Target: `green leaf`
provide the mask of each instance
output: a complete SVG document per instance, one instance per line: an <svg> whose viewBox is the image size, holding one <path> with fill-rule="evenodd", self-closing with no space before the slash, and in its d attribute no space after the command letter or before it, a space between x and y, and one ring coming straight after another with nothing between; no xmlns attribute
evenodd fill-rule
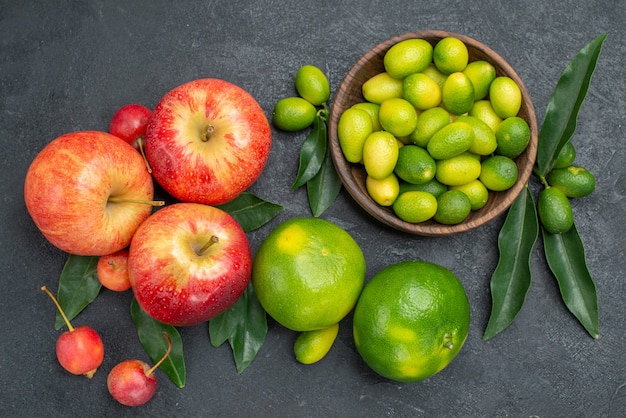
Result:
<svg viewBox="0 0 626 418"><path fill-rule="evenodd" d="M231 215L241 226L246 233L261 227L275 217L283 208L283 206L265 200L249 192L244 192L233 200L225 204L217 206Z"/></svg>
<svg viewBox="0 0 626 418"><path fill-rule="evenodd" d="M499 261L491 277L492 310L491 315L483 336L484 341L490 339L510 325L521 309L524 302L531 283L530 255L538 237L539 225L534 201L527 185L510 208L498 237Z"/></svg>
<svg viewBox="0 0 626 418"><path fill-rule="evenodd" d="M327 144L327 128L323 116L318 114L314 121L313 130L305 140L302 145L300 152L299 169L294 183L291 189L296 189L307 183L310 180L318 173L323 163L326 152Z"/></svg>
<svg viewBox="0 0 626 418"><path fill-rule="evenodd" d="M317 175L307 182L307 190L310 207L314 217L319 217L336 199L341 189L342 185L341 181L335 169L331 156L330 147L327 147L323 163ZM326 139L327 131L326 122L322 120L324 127L324 135Z"/></svg>
<svg viewBox="0 0 626 418"><path fill-rule="evenodd" d="M598 301L595 284L587 268L584 247L575 224L568 232L561 234L551 234L542 228L544 244L544 250L548 264L558 283L563 301L567 307L594 339L599 338L599 324Z"/></svg>
<svg viewBox="0 0 626 418"><path fill-rule="evenodd" d="M561 149L570 139L575 132L579 111L587 93L602 47L607 35L603 33L588 44L573 58L565 69L554 90L548 104L538 141L537 164L538 176L543 177L551 170Z"/></svg>
<svg viewBox="0 0 626 418"><path fill-rule="evenodd" d="M209 321L209 331L211 343L215 348L222 345L225 341L229 341L233 354L238 373L243 372L253 361L264 342L268 329L266 315L255 294L251 283L240 299L228 310Z"/></svg>
<svg viewBox="0 0 626 418"><path fill-rule="evenodd" d="M101 284L98 279L97 274L97 264L100 257L94 256L79 256L70 254L62 270L59 280L57 299L67 317L70 321L74 318L87 306L97 298L101 288ZM55 327L57 330L65 326L65 322L57 310L55 321Z"/></svg>
<svg viewBox="0 0 626 418"><path fill-rule="evenodd" d="M159 367L168 377L172 382L180 388L185 387L186 377L186 369L184 359L182 339L176 328L172 326L164 324L151 318L139 305L134 297L131 302L131 316L137 330L141 344L153 363L155 363L161 359L166 352L168 344L162 334L166 332L172 341L172 349L169 356L165 360Z"/></svg>

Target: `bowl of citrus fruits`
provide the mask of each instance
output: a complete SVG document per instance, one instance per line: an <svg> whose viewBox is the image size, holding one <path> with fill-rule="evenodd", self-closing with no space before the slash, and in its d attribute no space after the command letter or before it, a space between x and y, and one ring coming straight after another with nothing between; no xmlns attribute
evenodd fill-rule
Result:
<svg viewBox="0 0 626 418"><path fill-rule="evenodd" d="M329 123L329 141L332 159L343 185L357 203L374 218L398 230L425 236L450 235L471 230L488 223L507 210L526 185L535 163L537 148L537 123L533 104L521 79L511 66L493 50L472 38L456 33L431 30L407 33L383 41L360 58L347 73L334 96Z"/></svg>

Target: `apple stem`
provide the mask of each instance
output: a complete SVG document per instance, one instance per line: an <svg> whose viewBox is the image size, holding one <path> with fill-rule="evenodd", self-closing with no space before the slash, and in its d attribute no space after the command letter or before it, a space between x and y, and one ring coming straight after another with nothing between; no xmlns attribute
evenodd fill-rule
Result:
<svg viewBox="0 0 626 418"><path fill-rule="evenodd" d="M48 290L48 289L45 285L41 287L41 290L45 292L52 300L56 306L67 326L69 331L73 333L74 329L64 312L59 303L52 293Z"/></svg>
<svg viewBox="0 0 626 418"><path fill-rule="evenodd" d="M163 331L162 335L166 340L168 344L168 348L167 348L166 352L159 361L150 368L145 374L146 376L150 376L165 360L169 355L171 351L172 347L172 343L171 339L167 333Z"/></svg>
<svg viewBox="0 0 626 418"><path fill-rule="evenodd" d="M145 204L153 206L164 206L166 202L162 201L152 201L136 199L132 199L122 198L110 196L108 199L108 202L113 203L132 203Z"/></svg>
<svg viewBox="0 0 626 418"><path fill-rule="evenodd" d="M137 144L139 148L139 150L142 156L146 166L148 173L152 174L152 170L145 154L144 147L144 139L143 137L139 137L138 139L137 137Z"/></svg>
<svg viewBox="0 0 626 418"><path fill-rule="evenodd" d="M219 238L217 236L213 235L212 235L210 239L199 249L198 253L199 255L203 255L212 245L218 242L219 242Z"/></svg>
<svg viewBox="0 0 626 418"><path fill-rule="evenodd" d="M204 142L208 142L208 141L210 138L215 129L213 125L209 125L204 128L201 136L201 140Z"/></svg>

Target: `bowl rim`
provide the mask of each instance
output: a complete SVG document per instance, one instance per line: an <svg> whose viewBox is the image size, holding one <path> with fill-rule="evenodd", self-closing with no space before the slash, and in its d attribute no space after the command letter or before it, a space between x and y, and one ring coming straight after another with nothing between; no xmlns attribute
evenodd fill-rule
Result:
<svg viewBox="0 0 626 418"><path fill-rule="evenodd" d="M343 79L334 96L329 119L329 143L332 160L338 174L344 186L353 199L368 213L377 220L397 230L424 236L445 236L473 230L495 219L508 209L526 186L531 175L536 159L538 135L537 121L533 104L527 89L516 71L497 53L486 45L466 35L440 30L423 30L397 35L383 41L368 51L355 62ZM432 43L446 37L456 37L465 43L469 49L480 52L495 66L497 75L505 75L513 79L518 85L522 93L522 108L527 116L523 118L528 122L531 133L529 145L522 155L526 155L526 162L519 171L517 182L508 190L501 192L490 191L490 195L505 195L500 202L485 212L475 211L464 221L455 225L440 224L432 219L421 223L409 223L398 218L389 207L384 207L376 203L367 193L364 187L364 171L358 164L349 163L343 156L337 136L337 126L339 118L345 109L358 101L347 103L348 87L364 65L375 58L381 60L387 50L393 45L403 40L417 38L425 39Z"/></svg>

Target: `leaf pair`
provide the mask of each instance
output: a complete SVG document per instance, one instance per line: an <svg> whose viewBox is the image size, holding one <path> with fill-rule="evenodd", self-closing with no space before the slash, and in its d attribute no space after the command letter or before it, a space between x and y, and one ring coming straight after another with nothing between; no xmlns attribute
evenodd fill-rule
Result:
<svg viewBox="0 0 626 418"><path fill-rule="evenodd" d="M527 186L510 208L498 238L499 262L491 278L492 308L491 315L482 339L488 340L509 326L520 311L531 283L530 256L538 236L539 224L534 201ZM576 128L579 111L587 93L606 35L601 35L585 46L572 60L564 71L550 99L539 136L537 161L534 173L542 179L552 168L562 147L570 140ZM550 234L542 228L545 255L550 269L557 280L564 303L570 311L593 338L599 338L599 320L596 287L587 268L583 243L574 224L569 232L562 234Z"/></svg>
<svg viewBox="0 0 626 418"><path fill-rule="evenodd" d="M313 124L313 129L301 146L299 160L299 168L292 189L296 189L306 184L309 203L313 216L318 218L334 201L341 190L341 183L333 164L328 143L328 130L325 110L320 110L317 114Z"/></svg>

